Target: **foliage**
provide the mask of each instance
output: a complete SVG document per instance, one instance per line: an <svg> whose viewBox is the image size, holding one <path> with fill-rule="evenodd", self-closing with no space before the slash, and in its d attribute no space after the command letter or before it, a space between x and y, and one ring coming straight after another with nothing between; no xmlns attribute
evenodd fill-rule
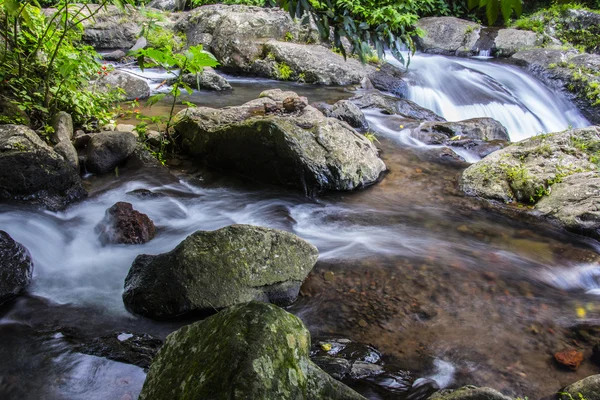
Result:
<svg viewBox="0 0 600 400"><path fill-rule="evenodd" d="M192 7L198 7L204 5L215 4L219 3L224 4L231 4L235 5L236 4L252 6L263 6L267 5L268 0L191 0Z"/></svg>
<svg viewBox="0 0 600 400"><path fill-rule="evenodd" d="M523 4L523 0L468 0L468 5L469 9L473 9L477 7L481 8L485 8L488 22L489 25L494 25L501 14L505 23L508 23L513 14L520 16L522 12Z"/></svg>
<svg viewBox="0 0 600 400"><path fill-rule="evenodd" d="M108 111L119 98L118 93L106 93L96 90L94 86L88 87L92 77L109 73L95 60L96 54L92 48L78 44L81 38L84 21L91 19L109 2L105 0L98 6L90 7L86 4L74 4L67 1L61 1L56 5L57 9L53 16L46 18L34 0L0 0L1 15L3 20L1 24L0 41L3 47L0 51L0 92L27 114L34 128L41 128L48 119L59 110L71 113L76 124L82 125L96 121L105 122L110 118Z"/></svg>
<svg viewBox="0 0 600 400"><path fill-rule="evenodd" d="M172 49L168 48L162 50L153 48L141 49L136 52L138 63L141 69L151 66L155 66L163 68L172 74L174 70L179 70L169 92L172 98L171 107L166 123L166 134L161 142L159 150L156 154L160 161L164 161L164 155L168 146L171 142L171 136L170 129L174 113L175 106L181 94L181 88L191 94L193 90L188 84L183 81L183 77L184 73L191 73L196 75L202 71L204 67L216 67L218 63L213 55L203 50L202 45L189 47L184 53L174 53ZM160 93L150 97L147 103L150 106L164 99L168 93ZM196 88L200 88L199 81Z"/></svg>
<svg viewBox="0 0 600 400"><path fill-rule="evenodd" d="M531 30L544 36L547 42L550 38L546 31L552 31L552 35L564 42L570 44L581 51L593 52L600 49L600 26L590 26L585 28L570 16L570 10L578 10L595 11L580 4L567 4L555 4L548 8L543 9L530 15L521 17L515 22L515 26L521 29Z"/></svg>
<svg viewBox="0 0 600 400"><path fill-rule="evenodd" d="M356 54L363 63L367 61L367 57L371 51L371 47L375 49L379 58L383 59L385 46L389 48L395 58L408 65L410 61L410 56L415 50L412 37L419 33L414 25L418 21L419 15L434 12L439 0L293 0L270 0L288 11L292 18L302 19L306 13L310 15L317 26L322 40L329 40L331 31L333 31L333 45L339 50L345 58L348 53ZM345 47L342 38L346 38L350 45L349 50ZM402 52L406 47L409 51L407 61Z"/></svg>
<svg viewBox="0 0 600 400"><path fill-rule="evenodd" d="M285 63L286 62L282 62L280 63L276 63L277 73L277 78L281 80L288 80L292 77L293 71L290 66Z"/></svg>

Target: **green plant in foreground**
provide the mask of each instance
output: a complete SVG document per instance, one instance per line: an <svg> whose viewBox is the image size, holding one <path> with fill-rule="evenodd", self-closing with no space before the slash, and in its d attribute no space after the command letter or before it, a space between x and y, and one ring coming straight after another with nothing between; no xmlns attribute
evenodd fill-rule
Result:
<svg viewBox="0 0 600 400"><path fill-rule="evenodd" d="M277 78L283 80L288 80L292 77L293 71L290 66L285 63L286 62L282 62L280 63L276 63L277 73Z"/></svg>
<svg viewBox="0 0 600 400"><path fill-rule="evenodd" d="M486 14L489 25L494 25L501 13L505 23L509 21L514 12L517 16L517 17L521 15L523 6L523 0L468 0L468 5L469 9L473 9L477 7L486 9Z"/></svg>
<svg viewBox="0 0 600 400"><path fill-rule="evenodd" d="M58 1L53 15L46 17L35 0L0 0L0 77L0 92L28 116L34 129L40 128L58 111L69 112L78 126L97 121L101 123L107 122L111 115L109 111L120 98L119 92L103 92L88 84L91 79L108 73L96 60L97 55L93 49L79 44L82 36L84 22L93 19L111 1L103 0L97 5L90 6L84 2L80 3L72 3L68 1ZM116 0L114 4L123 5Z"/></svg>
<svg viewBox="0 0 600 400"><path fill-rule="evenodd" d="M170 110L166 122L165 136L162 140L158 154L159 159L164 160L164 154L168 145L171 143L171 134L170 130L174 114L175 106L181 94L182 88L190 94L194 91L188 84L183 81L183 74L190 73L197 75L202 71L204 67L214 67L219 64L213 55L203 50L202 45L189 47L184 53L173 53L172 49L168 48L162 50L151 48L138 50L136 53L139 65L142 70L146 67L153 66L161 67L170 72L175 70L179 70L168 94L171 95L172 99ZM151 106L166 97L168 93L162 93L151 96L148 100L147 105ZM199 80L196 87L200 88Z"/></svg>

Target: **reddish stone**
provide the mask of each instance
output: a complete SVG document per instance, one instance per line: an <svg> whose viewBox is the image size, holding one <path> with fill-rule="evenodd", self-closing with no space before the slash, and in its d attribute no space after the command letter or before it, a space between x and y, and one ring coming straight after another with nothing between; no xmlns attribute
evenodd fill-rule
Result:
<svg viewBox="0 0 600 400"><path fill-rule="evenodd" d="M103 244L140 244L148 242L155 236L156 230L154 223L147 215L133 209L132 204L124 202L118 202L107 210L104 218L96 227L96 232L100 234L100 239Z"/></svg>
<svg viewBox="0 0 600 400"><path fill-rule="evenodd" d="M555 353L554 357L558 363L571 369L572 370L577 370L584 358L583 353L573 349L569 349L571 350L566 350Z"/></svg>

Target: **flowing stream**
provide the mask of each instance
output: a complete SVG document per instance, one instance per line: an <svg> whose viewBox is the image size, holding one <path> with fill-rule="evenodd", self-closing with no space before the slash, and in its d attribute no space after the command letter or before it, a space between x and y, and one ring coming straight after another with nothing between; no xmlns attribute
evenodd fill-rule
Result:
<svg viewBox="0 0 600 400"><path fill-rule="evenodd" d="M289 230L318 246L321 258L303 286L299 300L289 310L305 321L313 336L339 336L375 345L389 361L419 378L433 378L443 388L464 384L489 385L508 394L539 398L599 370L587 361L577 372L564 373L550 363L551 355L569 342L570 327L576 324L598 324L600 313L596 296L600 292L599 243L566 233L536 219L508 218L483 202L462 196L457 185L462 166L440 164L433 148L406 146L392 129L377 129L385 125L385 116L369 112L368 119L379 135L383 157L390 171L379 184L358 192L329 194L312 200L290 190L261 185L189 165L159 174L141 169L121 168L118 176L88 177L85 182L90 198L61 212L46 212L25 207L3 206L0 212L0 227L29 249L35 262L34 278L28 293L0 310L0 399L136 399L146 376L141 368L77 352L67 338L74 327L93 337L116 333L149 333L162 338L186 322L159 323L134 316L125 311L121 298L124 279L134 258L141 253L156 254L169 251L195 230L212 230L239 222ZM419 56L412 63L410 98L450 119L490 116L503 121L514 140L542 132L586 125L587 121L563 98L517 68L491 62ZM159 231L150 243L138 246L112 245L102 247L93 228L116 201L130 201L136 209L151 216ZM352 94L343 88L322 88L253 79L232 79L233 93L200 92L190 99L199 104L219 106L235 105L256 98L261 91L275 86L298 91L313 101L334 101ZM143 187L166 196L141 200L127 193ZM165 112L165 105L152 107L155 113ZM336 279L324 279L324 273L332 271Z"/></svg>

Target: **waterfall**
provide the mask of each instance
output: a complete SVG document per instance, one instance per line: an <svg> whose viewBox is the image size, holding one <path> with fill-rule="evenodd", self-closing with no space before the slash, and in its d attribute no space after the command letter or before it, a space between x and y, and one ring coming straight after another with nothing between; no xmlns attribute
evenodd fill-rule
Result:
<svg viewBox="0 0 600 400"><path fill-rule="evenodd" d="M556 132L573 127L584 127L590 124L579 111L562 93L552 90L520 68L505 63L436 56L429 56L417 54L413 59L405 79L408 84L407 98L424 107L429 108L450 121L456 121L479 117L489 117L497 119L507 128L512 141L517 141L542 133ZM391 56L387 58L390 63L398 63Z"/></svg>

